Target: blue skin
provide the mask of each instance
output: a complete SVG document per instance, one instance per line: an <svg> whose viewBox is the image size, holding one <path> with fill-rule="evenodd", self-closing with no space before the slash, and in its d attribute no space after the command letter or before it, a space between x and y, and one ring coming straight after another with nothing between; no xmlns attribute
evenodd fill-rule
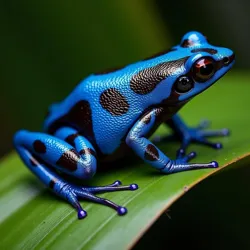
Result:
<svg viewBox="0 0 250 250"><path fill-rule="evenodd" d="M201 33L193 31L184 35L180 44L174 47L169 51L155 57L131 64L115 71L90 75L79 84L66 99L51 106L48 115L45 120L43 133L20 130L14 135L14 145L21 158L28 167L45 185L49 187L59 196L67 200L78 212L78 219L86 217L87 213L83 209L77 199L82 198L111 207L121 215L127 212L126 208L117 205L110 201L96 196L97 193L124 190L135 190L139 187L135 184L121 186L121 181L116 181L112 184L101 187L82 187L71 183L61 176L60 172L83 180L93 178L97 168L97 162L113 161L126 153L129 148L150 165L165 174L194 169L212 168L219 167L217 162L189 164L189 161L195 157L195 152L185 154L186 147L193 141L217 148L222 148L220 143L210 143L206 138L213 136L224 136L228 134L228 130L210 131L204 130L205 123L195 128L189 128L176 113L186 102L212 85L230 69L234 62L234 55L232 51L226 48L212 46ZM151 142L147 139L162 122L168 125L180 139L182 143L175 160L170 159Z"/></svg>

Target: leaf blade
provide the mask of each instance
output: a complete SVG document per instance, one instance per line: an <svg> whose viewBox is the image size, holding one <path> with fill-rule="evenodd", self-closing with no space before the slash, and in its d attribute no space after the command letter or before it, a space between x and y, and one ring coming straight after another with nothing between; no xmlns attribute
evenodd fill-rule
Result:
<svg viewBox="0 0 250 250"><path fill-rule="evenodd" d="M189 124L196 124L206 108L206 115L214 121L214 127L220 128L229 125L233 132L230 138L221 138L225 148L219 151L196 145L191 145L190 150L197 150L199 154L195 162L205 162L217 159L222 167L216 170L210 169L186 172L164 176L147 167L142 161L129 163L126 167L109 170L98 174L93 180L93 185L101 185L113 182L114 180L119 179L125 184L137 182L140 188L134 192L126 191L105 194L101 196L112 200L122 205L126 205L129 211L126 216L120 217L112 210L103 206L83 201L82 203L89 215L84 221L77 220L75 211L65 202L59 199L41 186L37 180L23 165L18 157L14 153L0 163L0 178L4 180L0 187L1 199L5 198L14 201L18 197L23 202L11 203L16 208L9 215L4 214L0 226L0 230L2 238L0 245L5 247L10 246L17 249L29 248L42 249L57 249L69 247L73 249L126 249L134 244L154 221L177 199L193 186L203 179L235 161L245 157L249 154L249 147L250 135L244 131L250 126L249 118L242 115L239 109L243 112L247 111L248 103L247 96L250 89L247 84L248 77L240 76L241 84L234 85L240 78L233 74L230 78L226 77L220 83L192 101L181 113ZM165 144L159 144L160 148L173 158L179 143L173 142ZM157 133L162 134L167 131L162 126ZM0 206L0 215L7 209ZM232 100L236 101L239 96L237 105L232 105ZM4 183L9 177L10 184ZM13 185L12 194L8 193ZM18 222L18 228L12 227ZM246 92L240 92L243 87ZM208 109L204 104L208 103ZM9 173L15 173L12 177ZM223 98L220 97L223 92Z"/></svg>

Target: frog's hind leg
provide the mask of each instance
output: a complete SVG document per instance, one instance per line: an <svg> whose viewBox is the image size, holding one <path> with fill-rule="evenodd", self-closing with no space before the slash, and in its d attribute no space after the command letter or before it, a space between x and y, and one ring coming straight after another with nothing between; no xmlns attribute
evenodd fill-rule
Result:
<svg viewBox="0 0 250 250"><path fill-rule="evenodd" d="M78 218L84 218L88 214L82 208L77 198L84 198L110 207L116 210L121 216L127 212L126 208L119 206L108 200L100 198L95 196L94 193L107 192L125 190L133 190L137 189L137 185L134 184L126 186L121 186L121 182L117 181L110 185L99 187L80 187L72 184L63 179L60 175L56 174L53 168L65 173L76 177L80 179L89 179L95 174L96 168L96 158L95 151L91 144L83 137L77 134L76 131L70 128L62 128L56 132L55 136L35 132L23 131L18 131L14 137L14 144L17 151L24 162L27 166L46 186L51 188L57 195L67 200L78 212Z"/></svg>

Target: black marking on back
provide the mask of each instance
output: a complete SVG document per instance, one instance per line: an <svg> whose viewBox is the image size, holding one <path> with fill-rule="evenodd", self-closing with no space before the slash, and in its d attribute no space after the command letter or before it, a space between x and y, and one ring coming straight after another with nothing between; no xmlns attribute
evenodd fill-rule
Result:
<svg viewBox="0 0 250 250"><path fill-rule="evenodd" d="M145 95L148 94L153 91L160 82L165 79L172 74L181 67L184 67L185 62L186 62L189 57L185 57L177 60L172 61L164 62L152 67L144 69L140 71L132 77L131 81L130 82L130 88L136 93L141 95Z"/></svg>
<svg viewBox="0 0 250 250"><path fill-rule="evenodd" d="M93 139L94 138L94 134L92 124L92 113L90 105L88 101L84 100L80 100L70 109L68 113L54 121L50 126L48 130L50 132L49 133L53 134L58 128L64 125L65 126L70 126L76 129L79 133L80 134L86 135L88 137Z"/></svg>
<svg viewBox="0 0 250 250"><path fill-rule="evenodd" d="M129 104L124 96L117 90L113 88L109 88L102 93L100 97L100 103L103 108L108 111L111 115L115 116L119 116L125 114L126 114L129 109Z"/></svg>
<svg viewBox="0 0 250 250"><path fill-rule="evenodd" d="M92 114L89 102L84 100L82 100L80 101L74 105L68 113L67 116L68 120L74 124L79 130L83 128L89 131L93 130L92 129L92 120L91 116Z"/></svg>
<svg viewBox="0 0 250 250"><path fill-rule="evenodd" d="M199 48L191 50L192 53L205 52L206 52L212 55L216 54L218 51L214 49L210 48Z"/></svg>

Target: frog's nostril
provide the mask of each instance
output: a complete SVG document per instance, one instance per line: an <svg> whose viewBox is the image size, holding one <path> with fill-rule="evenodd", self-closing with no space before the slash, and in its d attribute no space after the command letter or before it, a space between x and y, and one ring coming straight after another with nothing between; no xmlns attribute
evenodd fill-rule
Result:
<svg viewBox="0 0 250 250"><path fill-rule="evenodd" d="M228 57L224 57L223 60L224 64L227 65L230 63L230 58Z"/></svg>
<svg viewBox="0 0 250 250"><path fill-rule="evenodd" d="M224 65L228 65L229 64L235 59L235 55L233 53L232 55L228 57L224 57L223 60Z"/></svg>

